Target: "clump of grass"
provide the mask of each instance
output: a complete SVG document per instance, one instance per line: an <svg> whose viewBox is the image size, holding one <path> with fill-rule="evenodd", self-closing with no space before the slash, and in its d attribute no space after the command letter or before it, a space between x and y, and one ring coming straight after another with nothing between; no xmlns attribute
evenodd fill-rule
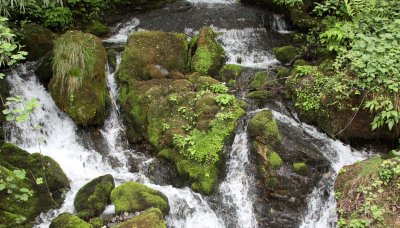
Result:
<svg viewBox="0 0 400 228"><path fill-rule="evenodd" d="M65 34L55 41L53 55L53 76L57 84L61 84L60 90L60 94L70 96L81 87L84 77L93 77L93 71L95 59L95 44L91 41L87 35L81 32L72 31Z"/></svg>

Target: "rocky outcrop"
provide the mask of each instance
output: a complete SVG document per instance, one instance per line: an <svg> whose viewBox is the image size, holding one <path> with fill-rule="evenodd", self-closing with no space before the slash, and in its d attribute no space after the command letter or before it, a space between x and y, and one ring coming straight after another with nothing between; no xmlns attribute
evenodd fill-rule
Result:
<svg viewBox="0 0 400 228"><path fill-rule="evenodd" d="M235 97L228 93L227 87L221 84L217 80L207 76L203 76L199 73L185 74L186 57L182 54L188 55L186 40L186 36L182 34L155 32L138 32L132 34L128 41L128 45L123 54L118 75L120 86L119 100L124 114L124 119L127 126L127 135L130 143L139 143L144 139L152 145L159 155L174 162L180 175L192 184L193 189L207 193L212 191L216 183L218 175L218 167L222 153L222 149L225 142L233 132L237 119L244 113ZM138 62L132 62L137 59L142 59Z"/></svg>
<svg viewBox="0 0 400 228"><path fill-rule="evenodd" d="M75 197L74 202L74 207L77 212L77 216L87 221L91 218L98 216L103 212L105 208L110 202L110 195L115 186L113 177L110 175L106 175L95 178L86 184L81 188L79 190Z"/></svg>
<svg viewBox="0 0 400 228"><path fill-rule="evenodd" d="M93 226L76 216L69 213L62 213L54 219L52 221L50 225L50 228L74 228L72 227L81 228L93 228Z"/></svg>
<svg viewBox="0 0 400 228"><path fill-rule="evenodd" d="M167 197L162 194L162 193L137 182L126 182L114 189L111 193L111 201L115 206L115 210L117 213L124 212L138 212L143 211L152 207L157 208L166 216L169 212L169 206Z"/></svg>
<svg viewBox="0 0 400 228"><path fill-rule="evenodd" d="M64 194L69 187L69 181L59 165L59 164L49 157L36 153L31 154L11 144L5 143L0 147L0 183L4 184L4 188L0 190L0 224L7 224L11 227L30 222L34 219L41 213L57 207L61 205L64 199ZM39 177L43 181L37 181Z"/></svg>
<svg viewBox="0 0 400 228"><path fill-rule="evenodd" d="M23 46L23 50L28 52L27 61L33 61L37 60L52 50L54 40L56 36L52 31L35 23L27 23L22 26L19 31L21 35L21 43Z"/></svg>
<svg viewBox="0 0 400 228"><path fill-rule="evenodd" d="M399 187L400 175L400 160L398 157L385 160L379 157L375 157L343 168L339 173L335 183L335 194L337 201L338 227L352 227L356 226L363 227L396 227L399 225L400 211L399 199L400 193Z"/></svg>
<svg viewBox="0 0 400 228"><path fill-rule="evenodd" d="M100 39L90 34L84 33L77 31L68 31L55 41L55 45L53 51L53 76L50 82L49 87L51 95L59 108L68 114L77 124L84 125L99 125L103 123L106 115L106 102L108 98L108 93L106 88L105 67L107 59L106 52Z"/></svg>

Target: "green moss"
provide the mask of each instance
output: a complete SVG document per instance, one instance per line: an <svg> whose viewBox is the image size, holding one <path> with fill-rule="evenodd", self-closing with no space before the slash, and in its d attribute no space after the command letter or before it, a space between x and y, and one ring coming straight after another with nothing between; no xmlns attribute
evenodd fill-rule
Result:
<svg viewBox="0 0 400 228"><path fill-rule="evenodd" d="M163 215L159 209L157 208L152 208L147 210L139 215L125 222L119 224L114 227L117 228L134 228L132 227L139 228L166 228L166 224L164 220L163 219Z"/></svg>
<svg viewBox="0 0 400 228"><path fill-rule="evenodd" d="M221 81L229 83L229 82L233 80L236 81L237 79L241 74L243 70L243 67L239 65L233 64L226 64L228 65L224 65L220 72L220 75Z"/></svg>
<svg viewBox="0 0 400 228"><path fill-rule="evenodd" d="M147 65L152 64L161 66L169 71L175 71L184 72L186 68L188 48L187 44L186 35L183 34L169 33L158 31L138 31L129 36L127 46L122 54L120 67L117 75L120 80L129 81L133 79L142 80L146 80L150 79L149 73L144 70Z"/></svg>
<svg viewBox="0 0 400 228"><path fill-rule="evenodd" d="M111 200L115 207L117 213L122 212L136 212L145 210L149 208L154 207L158 208L166 215L169 211L168 199L160 192L150 188L142 184L134 182L126 182L114 189L111 193Z"/></svg>
<svg viewBox="0 0 400 228"><path fill-rule="evenodd" d="M89 32L97 36L104 36L108 34L109 32L109 28L105 25L98 21L96 21L92 23L92 24L89 28Z"/></svg>
<svg viewBox="0 0 400 228"><path fill-rule="evenodd" d="M255 91L249 92L246 96L246 98L254 100L263 100L268 99L272 97L272 93L268 91L264 90L260 90L262 91Z"/></svg>
<svg viewBox="0 0 400 228"><path fill-rule="evenodd" d="M50 225L50 228L93 228L93 226L91 224L87 223L76 216L73 215L69 213L62 213L54 219L53 220Z"/></svg>
<svg viewBox="0 0 400 228"><path fill-rule="evenodd" d="M106 101L108 98L108 93L106 89L105 73L106 53L101 40L93 35L76 31L69 31L55 41L55 45L53 51L53 76L50 82L49 87L50 92L58 107L69 115L77 124L86 125L99 125L104 122L106 107Z"/></svg>
<svg viewBox="0 0 400 228"><path fill-rule="evenodd" d="M299 50L296 48L292 46L284 46L282 47L278 47L273 49L275 56L278 60L285 64L288 63L289 63L295 59L296 57L300 57L299 54Z"/></svg>
<svg viewBox="0 0 400 228"><path fill-rule="evenodd" d="M273 119L272 112L268 110L264 110L260 112L259 112L250 120L249 125L248 127L250 136L256 140L264 144L265 145L271 145L273 148L277 145L281 144L281 138L277 124L275 120Z"/></svg>
<svg viewBox="0 0 400 228"><path fill-rule="evenodd" d="M216 35L213 30L209 27L205 27L200 30L200 33L198 38L195 52L191 60L191 66L192 70L200 73L203 75L215 75L220 69L223 63L224 55L224 51L221 45L217 43L215 39Z"/></svg>
<svg viewBox="0 0 400 228"><path fill-rule="evenodd" d="M81 188L79 190L75 197L74 201L74 205L79 217L85 220L88 220L93 217L100 215L104 211L105 207L109 204L110 200L110 195L113 188L114 190L114 178L110 175L106 175L95 178L86 184Z"/></svg>
<svg viewBox="0 0 400 228"><path fill-rule="evenodd" d="M117 68L116 67L117 61L117 53L114 48L111 48L107 50L107 58L109 66L113 69Z"/></svg>
<svg viewBox="0 0 400 228"><path fill-rule="evenodd" d="M289 77L290 73L290 71L287 67L279 66L276 69L276 74L277 78L281 79L285 79L285 78Z"/></svg>
<svg viewBox="0 0 400 228"><path fill-rule="evenodd" d="M298 174L303 175L307 175L308 169L307 165L303 162L295 162L297 163L293 163L293 170Z"/></svg>
<svg viewBox="0 0 400 228"><path fill-rule="evenodd" d="M294 61L293 66L293 67L300 66L308 65L310 64L306 61L302 59L298 59Z"/></svg>
<svg viewBox="0 0 400 228"><path fill-rule="evenodd" d="M21 33L22 39L21 43L23 46L23 50L28 52L27 60L30 61L38 60L39 58L43 56L50 51L53 47L53 42L56 36L52 31L35 23L28 23L23 25L19 31Z"/></svg>
<svg viewBox="0 0 400 228"><path fill-rule="evenodd" d="M90 219L89 224L90 224L94 227L92 228L102 228L106 225L104 219L101 217L95 217L97 218Z"/></svg>
<svg viewBox="0 0 400 228"><path fill-rule="evenodd" d="M272 152L269 153L268 158L268 162L271 168L274 169L278 169L282 164L282 160L278 153L272 151Z"/></svg>

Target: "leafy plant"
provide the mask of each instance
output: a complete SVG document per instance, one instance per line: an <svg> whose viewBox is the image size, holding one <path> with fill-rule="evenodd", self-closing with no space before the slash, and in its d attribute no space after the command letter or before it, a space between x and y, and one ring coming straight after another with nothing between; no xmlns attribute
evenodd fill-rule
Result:
<svg viewBox="0 0 400 228"><path fill-rule="evenodd" d="M219 94L219 95L214 98L214 99L219 105L223 106L232 105L235 100L235 96L234 95L226 94Z"/></svg>

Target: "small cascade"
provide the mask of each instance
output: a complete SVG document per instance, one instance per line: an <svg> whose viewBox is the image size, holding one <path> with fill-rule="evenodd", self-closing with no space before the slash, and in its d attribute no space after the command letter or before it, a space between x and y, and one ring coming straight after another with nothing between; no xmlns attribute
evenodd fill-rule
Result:
<svg viewBox="0 0 400 228"><path fill-rule="evenodd" d="M126 43L129 35L132 32L139 26L140 22L140 20L135 17L123 23L119 23L114 29L112 32L113 35L103 41L106 43L113 43L115 44Z"/></svg>
<svg viewBox="0 0 400 228"><path fill-rule="evenodd" d="M187 0L185 1L190 2L194 4L206 4L210 5L217 4L234 4L238 2L235 0Z"/></svg>
<svg viewBox="0 0 400 228"><path fill-rule="evenodd" d="M253 210L253 201L249 194L250 187L254 182L252 176L247 173L246 169L250 163L249 158L250 153L247 130L247 126L242 119L237 130L237 132L233 142L231 151L228 156L227 169L227 175L224 181L220 186L220 192L223 197L224 206L229 208L231 210L235 211L236 215L235 214L236 221L229 221L229 224L233 224L237 227L250 228L256 227L255 216Z"/></svg>
<svg viewBox="0 0 400 228"><path fill-rule="evenodd" d="M221 29L215 28L216 31L221 33L218 38L225 50L227 57L226 64L237 64L241 65L245 67L265 69L271 66L279 63L271 52L268 52L264 45L262 45L262 37L266 32L265 28L258 28L230 29Z"/></svg>
<svg viewBox="0 0 400 228"><path fill-rule="evenodd" d="M272 27L273 30L279 33L285 34L289 34L293 32L294 31L289 31L286 23L284 17L284 15L278 14L273 14Z"/></svg>

